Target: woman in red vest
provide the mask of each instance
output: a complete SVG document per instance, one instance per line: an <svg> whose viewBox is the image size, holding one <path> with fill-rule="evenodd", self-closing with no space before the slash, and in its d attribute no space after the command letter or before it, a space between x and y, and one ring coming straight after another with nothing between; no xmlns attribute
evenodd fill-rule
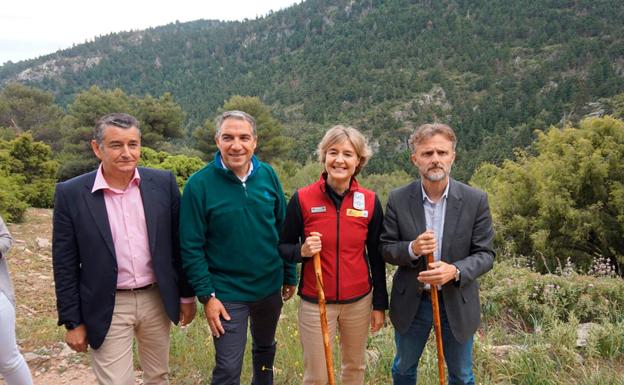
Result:
<svg viewBox="0 0 624 385"><path fill-rule="evenodd" d="M365 350L369 327L372 332L376 332L383 326L388 303L386 286L385 265L378 248L383 216L381 204L375 193L360 186L355 178L372 154L364 136L353 127L336 126L328 130L318 146L319 159L325 168L318 181L295 192L288 205L279 249L285 261L302 262L301 275L298 292L301 298L299 310L299 327L304 359L304 385L326 385L327 375L318 306L315 275L311 256L320 252L330 337L331 341L339 330L342 361L341 380L342 385L360 385L364 383L365 367Z"/></svg>

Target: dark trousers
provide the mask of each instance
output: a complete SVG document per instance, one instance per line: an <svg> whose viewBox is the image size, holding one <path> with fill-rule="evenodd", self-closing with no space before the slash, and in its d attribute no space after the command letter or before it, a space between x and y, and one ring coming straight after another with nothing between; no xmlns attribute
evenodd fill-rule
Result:
<svg viewBox="0 0 624 385"><path fill-rule="evenodd" d="M273 385L273 366L276 349L275 333L282 306L281 291L255 302L222 302L232 320L228 321L220 318L226 333L218 338L213 338L216 352L215 358L216 362L212 377L211 385L239 385L247 337L248 319L250 323L250 329L252 340L252 352L253 372L252 385Z"/></svg>

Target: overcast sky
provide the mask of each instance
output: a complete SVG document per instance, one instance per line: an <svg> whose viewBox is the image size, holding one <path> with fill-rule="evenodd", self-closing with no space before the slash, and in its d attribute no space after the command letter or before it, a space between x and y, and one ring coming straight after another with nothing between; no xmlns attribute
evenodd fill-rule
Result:
<svg viewBox="0 0 624 385"><path fill-rule="evenodd" d="M181 22L203 19L238 20L266 15L270 10L278 11L302 0L112 0L100 1L78 0L3 0L0 9L0 64L34 58L90 40L97 36L113 32L143 29L168 24L177 20Z"/></svg>

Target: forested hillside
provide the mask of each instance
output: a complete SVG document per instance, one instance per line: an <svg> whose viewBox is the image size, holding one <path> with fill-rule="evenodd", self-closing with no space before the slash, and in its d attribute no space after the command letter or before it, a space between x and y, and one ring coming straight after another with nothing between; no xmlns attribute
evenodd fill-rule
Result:
<svg viewBox="0 0 624 385"><path fill-rule="evenodd" d="M234 94L257 96L273 109L297 143L289 157L302 162L310 155L322 129L336 122L346 122L366 130L373 139L377 154L367 171L386 172L405 167L406 139L414 125L435 119L448 122L458 129L461 145L455 176L466 180L482 160L497 161L511 156L514 147L529 145L534 130L571 121L590 113L609 112L609 105L600 100L624 91L624 3L620 0L518 0L447 0L309 0L263 18L238 22L201 21L172 24L152 29L108 35L57 53L26 62L10 63L0 67L0 82L19 81L52 91L60 105L69 104L77 93L95 84L104 89L120 88L128 94L159 96L169 91L187 113L186 127L188 132L214 117L216 110Z"/></svg>

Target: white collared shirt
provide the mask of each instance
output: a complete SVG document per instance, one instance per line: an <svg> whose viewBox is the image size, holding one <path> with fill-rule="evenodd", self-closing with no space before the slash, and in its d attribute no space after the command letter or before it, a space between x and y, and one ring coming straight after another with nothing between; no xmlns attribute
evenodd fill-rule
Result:
<svg viewBox="0 0 624 385"><path fill-rule="evenodd" d="M242 176L244 177L237 176L241 181L241 182L245 183L248 178L251 174L253 170L253 162L249 162L249 169L246 175ZM220 160L222 168L227 169L229 168L225 165L225 164L221 158Z"/></svg>

